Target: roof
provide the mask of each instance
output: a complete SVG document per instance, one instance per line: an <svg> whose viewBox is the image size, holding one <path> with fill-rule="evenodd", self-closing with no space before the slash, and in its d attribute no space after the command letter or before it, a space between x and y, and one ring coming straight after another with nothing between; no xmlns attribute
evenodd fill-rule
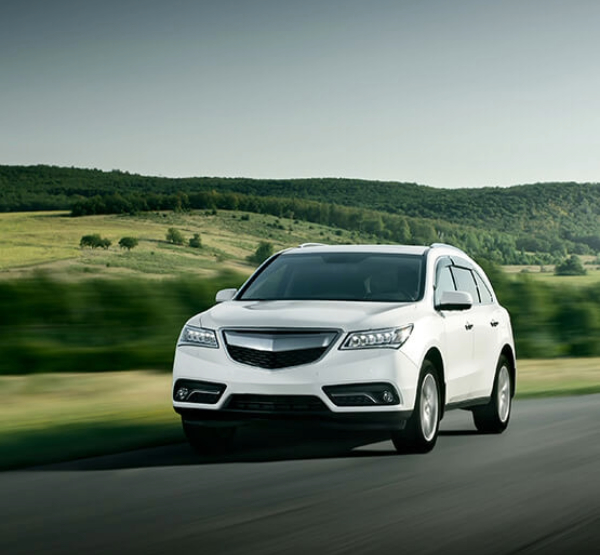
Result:
<svg viewBox="0 0 600 555"><path fill-rule="evenodd" d="M426 246L402 245L330 245L306 244L284 251L286 255L292 254L321 253L330 253L334 252L347 253L377 253L400 254L405 254L422 255L430 248Z"/></svg>

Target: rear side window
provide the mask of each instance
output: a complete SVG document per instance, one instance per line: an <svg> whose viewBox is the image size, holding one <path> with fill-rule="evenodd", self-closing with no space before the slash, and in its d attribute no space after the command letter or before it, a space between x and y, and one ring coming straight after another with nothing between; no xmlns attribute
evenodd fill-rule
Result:
<svg viewBox="0 0 600 555"><path fill-rule="evenodd" d="M480 304L480 300L476 284L471 270L459 267L452 267L452 273L454 277L457 289L459 291L467 292L471 294L474 304Z"/></svg>
<svg viewBox="0 0 600 555"><path fill-rule="evenodd" d="M477 272L473 272L479 293L481 302L481 304L489 304L493 303L493 296L490 290L483 280Z"/></svg>

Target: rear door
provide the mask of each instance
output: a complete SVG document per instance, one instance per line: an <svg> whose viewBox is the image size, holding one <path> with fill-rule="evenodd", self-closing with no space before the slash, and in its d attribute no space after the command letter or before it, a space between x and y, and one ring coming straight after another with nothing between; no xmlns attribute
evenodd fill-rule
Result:
<svg viewBox="0 0 600 555"><path fill-rule="evenodd" d="M484 285L480 277L481 286L478 282L474 269L458 266L452 266L452 272L459 290L466 291L472 295L474 304L469 313L469 323L473 340L473 346L471 368L471 374L469 382L469 398L475 398L489 396L491 389L491 383L495 368L498 348L496 338L497 334L495 325L494 312L496 306L492 301L491 293L485 289L481 290L480 287Z"/></svg>
<svg viewBox="0 0 600 555"><path fill-rule="evenodd" d="M473 274L479 294L479 303L476 309L477 316L474 320L475 325L474 344L474 361L476 372L472 392L474 397L488 397L491 393L495 372L501 346L499 338L499 327L503 317L502 310L495 301L492 293L477 272L473 269Z"/></svg>

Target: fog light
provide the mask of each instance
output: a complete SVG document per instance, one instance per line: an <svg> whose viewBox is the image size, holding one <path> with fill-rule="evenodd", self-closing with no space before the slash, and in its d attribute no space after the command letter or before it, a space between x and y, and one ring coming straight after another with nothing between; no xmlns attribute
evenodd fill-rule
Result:
<svg viewBox="0 0 600 555"><path fill-rule="evenodd" d="M385 390L382 394L382 399L384 403L391 403L395 401L393 393L388 390Z"/></svg>
<svg viewBox="0 0 600 555"><path fill-rule="evenodd" d="M189 391L186 387L182 387L177 390L177 391L175 396L177 400L181 401L185 401L189 395Z"/></svg>
<svg viewBox="0 0 600 555"><path fill-rule="evenodd" d="M392 384L378 382L380 383L360 383L326 386L322 387L325 393L336 406L351 406L394 405L402 404L402 400L401 395L397 392Z"/></svg>

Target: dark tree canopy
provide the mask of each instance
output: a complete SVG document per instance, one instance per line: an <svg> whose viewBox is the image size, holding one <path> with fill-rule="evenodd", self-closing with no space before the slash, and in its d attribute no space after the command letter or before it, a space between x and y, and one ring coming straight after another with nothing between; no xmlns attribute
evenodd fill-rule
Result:
<svg viewBox="0 0 600 555"><path fill-rule="evenodd" d="M120 247L128 250L129 251L134 248L138 245L138 239L133 237L128 236L121 238L119 241L119 245Z"/></svg>
<svg viewBox="0 0 600 555"><path fill-rule="evenodd" d="M193 248L201 248L202 246L202 241L200 235L201 234L195 233L192 238L189 239L189 246Z"/></svg>
<svg viewBox="0 0 600 555"><path fill-rule="evenodd" d="M171 243L177 245L184 245L185 241L183 234L177 229L172 227L167 230L166 236L166 240Z"/></svg>
<svg viewBox="0 0 600 555"><path fill-rule="evenodd" d="M106 249L108 249L112 243L109 239L103 238L98 234L83 235L80 241L80 247L89 247L93 249L100 247Z"/></svg>

